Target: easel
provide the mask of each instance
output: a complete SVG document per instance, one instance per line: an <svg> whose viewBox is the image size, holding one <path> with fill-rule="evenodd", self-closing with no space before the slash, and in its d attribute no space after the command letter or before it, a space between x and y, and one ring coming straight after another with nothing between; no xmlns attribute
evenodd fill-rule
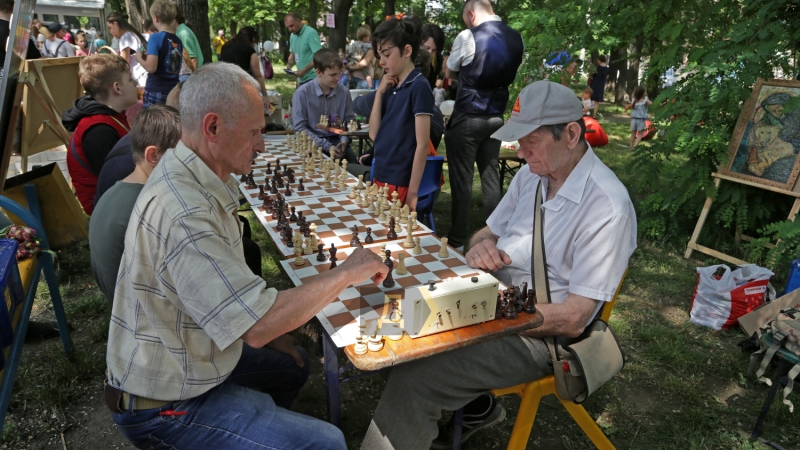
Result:
<svg viewBox="0 0 800 450"><path fill-rule="evenodd" d="M24 117L30 117L32 106L30 100L23 103L23 97L29 99L33 97L38 105L44 112L46 118L42 120L36 130L36 134L29 138L24 131L25 124L20 136L21 144L22 167L23 171L27 170L28 162L30 144L46 130L50 130L64 146L69 146L70 134L61 123L61 111L55 103L38 64L28 64L32 61L26 61L26 70L20 73L9 123L13 129L9 131L5 144L6 148L13 148L17 122L21 111ZM5 160L2 169L7 174L9 161Z"/></svg>
<svg viewBox="0 0 800 450"><path fill-rule="evenodd" d="M705 254L736 265L743 265L748 263L742 260L702 245L696 244L705 221L709 213L713 200L710 195L706 200L696 226L687 247L684 258L689 259L695 250ZM793 221L800 208L800 192L796 192L757 183L717 173L711 173L714 180L715 189L718 189L722 180L735 182L749 186L755 187L790 196L795 198L794 202L789 212L788 219ZM740 234L737 230L737 237L747 241L752 240L752 237Z"/></svg>

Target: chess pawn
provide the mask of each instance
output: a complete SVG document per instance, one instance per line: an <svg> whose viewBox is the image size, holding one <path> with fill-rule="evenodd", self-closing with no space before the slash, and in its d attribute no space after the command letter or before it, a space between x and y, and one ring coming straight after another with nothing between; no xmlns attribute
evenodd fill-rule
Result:
<svg viewBox="0 0 800 450"><path fill-rule="evenodd" d="M414 248L415 246L415 242L412 235L412 233L411 224L409 220L406 225L406 229L407 235L403 245L404 245L405 248Z"/></svg>
<svg viewBox="0 0 800 450"><path fill-rule="evenodd" d="M305 265L305 260L302 255L303 251L302 247L295 247L295 255L296 255L294 263L295 266L301 266Z"/></svg>
<svg viewBox="0 0 800 450"><path fill-rule="evenodd" d="M503 317L507 319L512 320L517 318L517 313L515 303L512 297L511 301L509 300L503 312Z"/></svg>
<svg viewBox="0 0 800 450"><path fill-rule="evenodd" d="M309 228L311 235L311 244L312 248L317 247L318 243L318 237L316 233L317 225L313 223L309 224Z"/></svg>
<svg viewBox="0 0 800 450"><path fill-rule="evenodd" d="M367 233L365 238L364 241L366 244L370 244L374 242L374 238L372 237L371 232L372 231L370 227L366 227L366 233Z"/></svg>
<svg viewBox="0 0 800 450"><path fill-rule="evenodd" d="M368 349L368 345L365 343L366 339L363 334L359 334L356 339L356 343L354 344L353 351L358 355L363 355L367 353Z"/></svg>
<svg viewBox="0 0 800 450"><path fill-rule="evenodd" d="M417 218L417 212L415 211L413 212L411 212L412 230L417 230L419 226L418 227Z"/></svg>
<svg viewBox="0 0 800 450"><path fill-rule="evenodd" d="M376 334L369 337L369 340L367 346L369 351L376 352L382 350L384 345L382 337Z"/></svg>
<svg viewBox="0 0 800 450"><path fill-rule="evenodd" d="M397 231L395 231L395 228L399 225L395 223L395 219L393 217L389 217L388 231L386 236L388 240L392 240L397 239Z"/></svg>
<svg viewBox="0 0 800 450"><path fill-rule="evenodd" d="M439 258L446 258L450 256L449 253L447 246L448 238L444 236L441 240L442 244L438 253Z"/></svg>
<svg viewBox="0 0 800 450"><path fill-rule="evenodd" d="M400 233L402 230L402 228L399 220L395 219L394 226L394 231L396 236L396 233ZM399 212L398 213L399 215Z"/></svg>
<svg viewBox="0 0 800 450"><path fill-rule="evenodd" d="M320 243L318 245L317 243L318 253L316 259L319 262L324 262L328 259L324 251L324 244Z"/></svg>
<svg viewBox="0 0 800 450"><path fill-rule="evenodd" d="M422 254L421 239L420 237L416 237L415 240L415 246L412 252L413 254L418 255Z"/></svg>
<svg viewBox="0 0 800 450"><path fill-rule="evenodd" d="M365 183L365 189L364 189L368 196L372 191L372 185L371 181L367 180Z"/></svg>
<svg viewBox="0 0 800 450"><path fill-rule="evenodd" d="M370 206L369 200L369 196L367 195L366 191L362 191L361 194L361 206L366 208Z"/></svg>
<svg viewBox="0 0 800 450"><path fill-rule="evenodd" d="M404 261L405 257L405 253L400 253L398 256L399 260L398 265L395 271L396 274L400 275L404 275L408 273Z"/></svg>
<svg viewBox="0 0 800 450"><path fill-rule="evenodd" d="M305 238L304 241L304 245L303 254L305 255L309 255L313 254L313 252L311 242L311 238Z"/></svg>
<svg viewBox="0 0 800 450"><path fill-rule="evenodd" d="M382 243L380 249L381 247L381 249L378 255L381 259L381 260L385 260L386 258L386 248L387 244L383 243Z"/></svg>
<svg viewBox="0 0 800 450"><path fill-rule="evenodd" d="M536 313L536 300L535 291L532 289L528 292L524 308L525 313L532 314Z"/></svg>
<svg viewBox="0 0 800 450"><path fill-rule="evenodd" d="M298 230L294 230L294 236L293 238L294 246L301 249L302 252L303 246L303 238L301 232Z"/></svg>
<svg viewBox="0 0 800 450"><path fill-rule="evenodd" d="M363 190L364 188L363 180L364 176L363 174L362 174L358 176L358 185L354 188L358 190Z"/></svg>
<svg viewBox="0 0 800 450"><path fill-rule="evenodd" d="M386 216L383 209L381 204L379 203L378 209L379 213L377 217L377 220L380 222L385 222L386 220Z"/></svg>
<svg viewBox="0 0 800 450"><path fill-rule="evenodd" d="M300 192L305 191L305 188L303 182L303 178L300 178L299 180L299 184L297 188L297 191Z"/></svg>
<svg viewBox="0 0 800 450"><path fill-rule="evenodd" d="M291 214L288 221L295 222L299 219L298 218L296 214L296 207L292 206L291 209Z"/></svg>
<svg viewBox="0 0 800 450"><path fill-rule="evenodd" d="M371 212L375 212L377 209L375 205L375 197L372 193L368 197L368 211Z"/></svg>
<svg viewBox="0 0 800 450"><path fill-rule="evenodd" d="M338 178L338 182L337 187L340 191L342 191L346 190L347 187L345 183L345 176L343 175Z"/></svg>

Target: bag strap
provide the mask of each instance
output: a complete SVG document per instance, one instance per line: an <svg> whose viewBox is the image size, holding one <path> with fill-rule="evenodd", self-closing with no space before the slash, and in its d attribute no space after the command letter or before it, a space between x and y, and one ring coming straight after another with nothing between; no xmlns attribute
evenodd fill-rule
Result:
<svg viewBox="0 0 800 450"><path fill-rule="evenodd" d="M533 232L532 241L532 256L531 260L533 280L536 293L536 297L538 301L545 301L547 304L551 303L549 285L549 281L546 268L546 258L544 249L544 245L542 199L542 181L540 180L537 188L535 200ZM554 366L559 360L555 345L555 337L552 336L543 338L550 352Z"/></svg>

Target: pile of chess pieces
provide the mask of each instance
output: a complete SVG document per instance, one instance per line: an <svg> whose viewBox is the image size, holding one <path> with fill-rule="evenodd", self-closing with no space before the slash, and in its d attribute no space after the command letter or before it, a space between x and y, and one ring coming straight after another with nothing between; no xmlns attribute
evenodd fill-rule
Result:
<svg viewBox="0 0 800 450"><path fill-rule="evenodd" d="M536 307L537 301L534 289L528 289L528 282L523 282L520 287L510 286L504 291L498 294L495 318L501 318L512 320L517 318L520 313L532 314L536 313Z"/></svg>
<svg viewBox="0 0 800 450"><path fill-rule="evenodd" d="M321 115L319 123L320 126L328 128L332 128L344 130L345 128L345 122L337 117L336 115ZM362 125L360 121L352 120L347 122L347 126L346 130L349 132L354 132L362 130Z"/></svg>

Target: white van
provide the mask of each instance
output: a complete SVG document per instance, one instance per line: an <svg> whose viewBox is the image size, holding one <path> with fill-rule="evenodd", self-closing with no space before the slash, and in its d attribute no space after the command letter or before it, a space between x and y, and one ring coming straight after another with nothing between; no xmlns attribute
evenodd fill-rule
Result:
<svg viewBox="0 0 800 450"><path fill-rule="evenodd" d="M39 20L46 25L52 22L65 23L74 31L79 29L90 30L93 28L97 31L101 31L106 41L110 43L111 39L106 28L106 17L111 11L104 0L37 0L34 11L38 16Z"/></svg>

